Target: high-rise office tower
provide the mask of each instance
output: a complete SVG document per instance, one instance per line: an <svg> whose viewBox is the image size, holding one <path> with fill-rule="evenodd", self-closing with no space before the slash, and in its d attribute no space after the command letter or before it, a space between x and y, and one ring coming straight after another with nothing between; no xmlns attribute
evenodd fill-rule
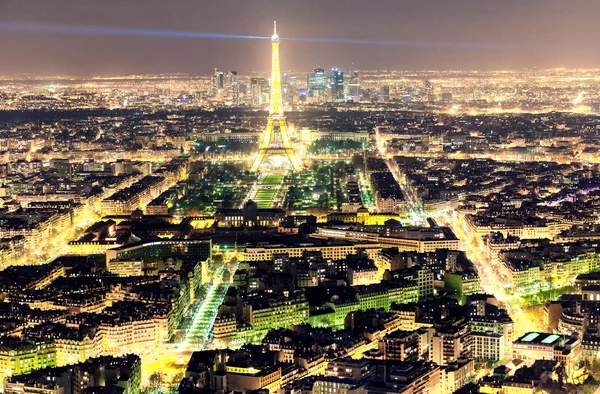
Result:
<svg viewBox="0 0 600 394"><path fill-rule="evenodd" d="M360 79L358 73L352 71L346 83L346 93L345 95L347 100L357 101L356 102L360 101Z"/></svg>
<svg viewBox="0 0 600 394"><path fill-rule="evenodd" d="M284 73L283 76L282 80L282 84L283 94L286 95L287 95L288 91L288 79L289 77L287 73Z"/></svg>
<svg viewBox="0 0 600 394"><path fill-rule="evenodd" d="M292 96L296 94L297 84L297 77L295 76L289 76L288 74L284 74L284 93L287 93L288 96Z"/></svg>
<svg viewBox="0 0 600 394"><path fill-rule="evenodd" d="M294 102L296 93L296 85L297 79L295 76L291 76L287 74L283 74L283 80L282 85L284 102L287 104L291 104Z"/></svg>
<svg viewBox="0 0 600 394"><path fill-rule="evenodd" d="M258 78L251 78L250 81L248 88L249 104L253 106L259 105L259 89Z"/></svg>
<svg viewBox="0 0 600 394"><path fill-rule="evenodd" d="M430 102L434 102L436 101L436 97L434 93L434 89L433 84L430 80L426 80L425 83L425 95L426 101Z"/></svg>
<svg viewBox="0 0 600 394"><path fill-rule="evenodd" d="M265 78L251 78L250 83L250 93L252 100L251 105L257 106L265 104L269 101L269 92L270 88L268 80Z"/></svg>
<svg viewBox="0 0 600 394"><path fill-rule="evenodd" d="M216 95L223 91L224 85L224 74L216 68L215 68L214 72L211 79L212 79L212 91L213 95Z"/></svg>
<svg viewBox="0 0 600 394"><path fill-rule="evenodd" d="M388 85L385 85L380 87L378 94L378 101L381 103L386 103L390 101L390 89Z"/></svg>
<svg viewBox="0 0 600 394"><path fill-rule="evenodd" d="M324 102L326 101L328 85L327 76L324 69L320 67L315 68L313 73L309 74L307 77L307 91L309 97L316 97L318 102Z"/></svg>
<svg viewBox="0 0 600 394"><path fill-rule="evenodd" d="M237 75L238 75L237 71L229 71L227 75L228 75L228 82L230 86L237 83Z"/></svg>
<svg viewBox="0 0 600 394"><path fill-rule="evenodd" d="M297 77L295 76L290 76L292 77L288 77L288 86L290 90L292 90L291 94L292 93L293 93L297 86Z"/></svg>
<svg viewBox="0 0 600 394"><path fill-rule="evenodd" d="M344 83L343 72L337 68L333 68L331 72L330 83L332 98L332 102L344 102Z"/></svg>
<svg viewBox="0 0 600 394"><path fill-rule="evenodd" d="M227 74L227 96L230 97L233 104L238 104L239 100L239 84L237 78L237 71L229 71Z"/></svg>

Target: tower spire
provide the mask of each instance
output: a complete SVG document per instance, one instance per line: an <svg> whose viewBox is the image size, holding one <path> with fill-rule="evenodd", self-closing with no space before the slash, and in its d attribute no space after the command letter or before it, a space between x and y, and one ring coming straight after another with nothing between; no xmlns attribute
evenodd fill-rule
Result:
<svg viewBox="0 0 600 394"><path fill-rule="evenodd" d="M274 21L274 31L272 37L271 36L272 42L276 42L279 41L279 37L276 30L276 21Z"/></svg>

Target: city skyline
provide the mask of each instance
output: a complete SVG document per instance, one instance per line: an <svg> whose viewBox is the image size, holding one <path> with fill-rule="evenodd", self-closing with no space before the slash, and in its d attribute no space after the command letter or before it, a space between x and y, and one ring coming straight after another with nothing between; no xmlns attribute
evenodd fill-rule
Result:
<svg viewBox="0 0 600 394"><path fill-rule="evenodd" d="M495 26L519 10L531 29L541 27L527 12L546 18L555 27L577 14L548 0L509 9L499 5L434 0L400 5L417 22L419 37L398 37L398 28L382 23L396 18L386 0L370 2L371 9L353 0L330 15L331 4L266 2L221 2L213 18L209 2L193 31L183 16L176 28L169 22L195 7L183 0L162 18L152 18L163 3L99 1L85 7L59 0L74 7L63 14L34 1L26 5L29 22L22 21L13 2L0 5L14 20L0 20L0 39L22 43L26 55L48 59L46 72L60 55L72 69L100 68L102 76L0 77L0 391L6 394L427 394L600 393L600 69L528 68L495 71L371 70L342 62L350 56L381 63L411 52L413 63L451 57L467 65L476 54L488 63L503 55L506 62L572 55L581 63L580 46L566 46L541 29L528 36L517 23L501 43ZM161 68L183 59L164 55L163 43L181 55L185 41L199 44L193 73L113 73L131 58ZM247 53L271 64L257 74L238 68ZM266 34L250 27L273 13ZM8 48L5 66L21 62ZM285 63L309 68L302 72L286 72ZM566 41L574 35L564 25L558 31ZM369 22L374 29L356 26L355 17ZM76 58L67 55L70 45L80 46ZM300 31L296 22L314 16ZM225 11L228 24L219 25ZM144 39L157 45L146 49Z"/></svg>
<svg viewBox="0 0 600 394"><path fill-rule="evenodd" d="M600 34L592 16L600 11L600 5L592 1L562 2L558 1L456 2L433 0L422 2L395 2L380 0L370 7L364 2L333 2L274 3L266 1L246 2L195 2L180 0L167 4L160 2L88 2L84 5L66 0L60 0L49 7L46 2L32 0L25 2L4 2L0 7L0 45L3 49L3 61L0 65L0 74L30 73L87 75L98 74L185 72L208 74L218 58L222 69L251 70L268 70L268 51L260 39L191 38L169 36L164 32L178 32L267 37L270 33L263 28L272 20L278 20L288 39L282 70L309 70L320 64L348 69L353 62L358 69L506 69L528 67L545 67L589 68L600 67L600 54L595 48L594 38ZM142 29L146 34L131 34Z"/></svg>

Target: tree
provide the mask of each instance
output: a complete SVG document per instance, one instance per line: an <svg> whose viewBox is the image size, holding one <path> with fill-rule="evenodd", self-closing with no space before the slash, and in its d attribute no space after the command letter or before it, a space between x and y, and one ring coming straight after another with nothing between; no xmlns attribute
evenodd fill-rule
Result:
<svg viewBox="0 0 600 394"><path fill-rule="evenodd" d="M326 193L322 193L319 197L317 204L317 207L325 209L328 209L329 207L329 195Z"/></svg>
<svg viewBox="0 0 600 394"><path fill-rule="evenodd" d="M176 390L184 377L183 373L181 372L177 372L173 377L171 384L171 390Z"/></svg>
<svg viewBox="0 0 600 394"><path fill-rule="evenodd" d="M163 382L163 374L159 372L155 372L150 375L149 380L149 387L151 390L158 391L160 388Z"/></svg>

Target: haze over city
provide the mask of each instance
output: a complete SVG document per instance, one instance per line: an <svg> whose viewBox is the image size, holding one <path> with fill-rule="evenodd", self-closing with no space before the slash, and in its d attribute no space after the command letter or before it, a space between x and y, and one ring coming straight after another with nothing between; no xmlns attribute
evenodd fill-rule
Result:
<svg viewBox="0 0 600 394"><path fill-rule="evenodd" d="M212 33L230 35L268 36L267 26L274 20L279 20L285 37L373 41L373 44L287 42L282 66L284 70L308 70L319 64L325 67L349 67L352 62L360 69L501 69L528 67L595 68L600 62L600 52L596 46L600 30L595 18L600 12L600 4L593 0L562 1L558 0L499 1L453 0L398 1L394 0L360 1L243 1L227 0L217 1L173 0L83 1L5 0L0 5L0 46L2 50L1 74L28 73L56 74L157 73L166 72L209 73L217 58L223 68L256 71L269 69L268 48L259 40L194 38L63 33L44 31L37 34L22 27L28 24L137 29ZM377 45L377 41L406 42L399 46Z"/></svg>

